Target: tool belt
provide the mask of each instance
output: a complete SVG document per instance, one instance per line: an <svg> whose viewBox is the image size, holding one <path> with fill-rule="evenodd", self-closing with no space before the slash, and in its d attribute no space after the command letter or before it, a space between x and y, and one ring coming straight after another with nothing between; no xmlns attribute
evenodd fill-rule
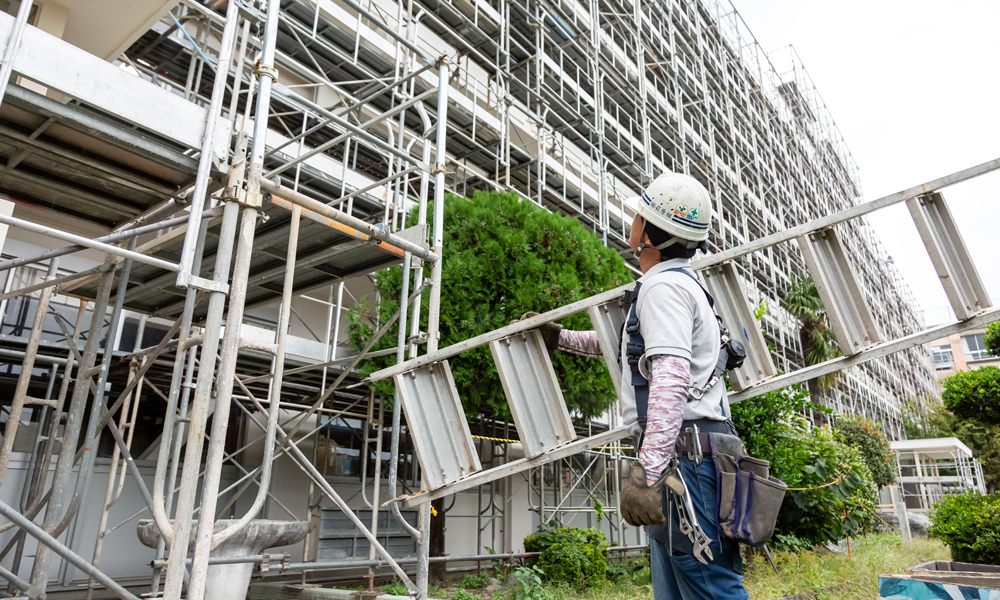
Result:
<svg viewBox="0 0 1000 600"><path fill-rule="evenodd" d="M770 476L768 461L746 455L739 437L718 433L702 433L695 429L679 433L675 448L675 456L688 458L699 464L706 457L711 457L715 466L717 486L718 527L722 535L747 545L758 547L765 545L772 536L787 487L783 481Z"/></svg>

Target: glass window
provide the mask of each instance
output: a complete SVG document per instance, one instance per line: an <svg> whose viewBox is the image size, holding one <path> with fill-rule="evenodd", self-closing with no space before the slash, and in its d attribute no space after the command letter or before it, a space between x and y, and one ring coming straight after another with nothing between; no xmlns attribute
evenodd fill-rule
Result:
<svg viewBox="0 0 1000 600"><path fill-rule="evenodd" d="M993 357L987 351L984 342L984 334L975 334L973 335L967 335L962 337L963 342L967 357L971 361L988 359Z"/></svg>
<svg viewBox="0 0 1000 600"><path fill-rule="evenodd" d="M954 363L952 350L950 345L942 345L940 346L932 346L931 351L935 367L937 370L952 368Z"/></svg>

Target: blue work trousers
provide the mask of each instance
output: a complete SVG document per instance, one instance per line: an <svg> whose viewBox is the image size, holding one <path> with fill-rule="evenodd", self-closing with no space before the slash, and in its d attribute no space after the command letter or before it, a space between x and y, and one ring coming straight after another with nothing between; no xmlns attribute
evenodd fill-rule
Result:
<svg viewBox="0 0 1000 600"><path fill-rule="evenodd" d="M700 466L692 461L683 456L678 463L686 482L701 528L711 540L710 548L715 559L708 564L703 564L689 554L691 546L686 537L680 535L678 530L676 506L672 506L668 518L673 522L672 533L674 541L672 551L663 530L650 535L651 571L654 600L749 600L748 594L743 586L742 567L738 544L731 540L720 537L717 525L718 512L716 506L717 490L715 469L713 459L705 456ZM675 496L674 501L680 500Z"/></svg>

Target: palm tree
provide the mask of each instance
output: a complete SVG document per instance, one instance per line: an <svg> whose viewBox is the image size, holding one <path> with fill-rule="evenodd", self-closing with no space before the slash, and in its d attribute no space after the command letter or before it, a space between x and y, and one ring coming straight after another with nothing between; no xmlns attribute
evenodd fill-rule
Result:
<svg viewBox="0 0 1000 600"><path fill-rule="evenodd" d="M796 277L794 274L791 279L791 284L781 297L781 306L801 322L800 339L805 362L809 365L815 365L838 357L842 355L833 332L830 328L824 306L811 276ZM839 373L834 372L809 381L810 391L814 393L834 387L838 383Z"/></svg>

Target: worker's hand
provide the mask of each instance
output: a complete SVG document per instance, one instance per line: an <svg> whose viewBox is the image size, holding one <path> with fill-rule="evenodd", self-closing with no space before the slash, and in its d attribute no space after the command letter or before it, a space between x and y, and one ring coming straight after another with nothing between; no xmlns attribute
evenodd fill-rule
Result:
<svg viewBox="0 0 1000 600"><path fill-rule="evenodd" d="M634 463L628 480L622 492L620 505L622 517L632 526L663 525L666 521L662 511L661 499L662 495L662 483L656 482L650 483L646 476L645 468L640 463Z"/></svg>
<svg viewBox="0 0 1000 600"><path fill-rule="evenodd" d="M548 350L551 356L559 345L559 338L562 326L555 323L549 322L542 325L538 328L541 334ZM519 320L511 320L511 324L540 315L533 311L523 313Z"/></svg>

